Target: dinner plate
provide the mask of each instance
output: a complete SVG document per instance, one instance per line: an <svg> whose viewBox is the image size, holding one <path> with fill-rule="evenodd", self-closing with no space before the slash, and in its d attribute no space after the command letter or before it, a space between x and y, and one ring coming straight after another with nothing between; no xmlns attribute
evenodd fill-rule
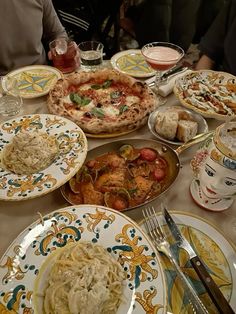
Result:
<svg viewBox="0 0 236 314"><path fill-rule="evenodd" d="M172 216L183 234L190 243L196 252L204 262L212 277L226 298L230 303L231 307L236 311L236 270L235 266L236 260L236 250L232 243L228 241L220 231L209 222L195 215L185 212L171 211ZM209 313L215 313L215 309L205 289L191 265L189 259L187 252L179 248L174 242L169 230L164 221L163 216L159 213L160 222L164 225L164 230L168 237L168 239L171 243L171 249L184 273L191 282L196 290L200 298L207 307ZM187 296L175 271L168 259L162 255L161 259L168 285L168 310L174 314L184 313L188 313L189 308ZM145 230L143 221L140 225Z"/></svg>
<svg viewBox="0 0 236 314"><path fill-rule="evenodd" d="M155 75L155 71L148 65L141 53L141 50L137 49L132 49L128 50L122 51L114 55L111 59L111 63L114 69L115 69L125 74L127 74L134 77L138 77L142 78L149 77Z"/></svg>
<svg viewBox="0 0 236 314"><path fill-rule="evenodd" d="M50 166L43 170L30 175L18 175L11 172L4 168L4 166L0 164L0 199L10 201L19 201L41 196L58 188L71 178L79 169L82 165L87 155L87 140L85 135L81 129L73 122L65 118L48 114L23 115L0 124L0 157L4 147L11 142L13 137L21 131L37 131L56 136L57 141L59 145L59 154Z"/></svg>
<svg viewBox="0 0 236 314"><path fill-rule="evenodd" d="M149 115L148 124L149 129L154 136L158 139L170 144L179 146L184 144L184 142L181 142L177 140L178 139L172 141L164 138L164 137L158 134L155 128L156 120L158 113L163 112L171 108L173 106L168 106L164 105L159 107ZM208 125L205 119L199 114L191 110L182 107L183 111L187 112L192 118L192 119L198 123L198 129L197 134L205 133L208 132ZM176 106L179 107L181 106Z"/></svg>
<svg viewBox="0 0 236 314"><path fill-rule="evenodd" d="M29 313L42 314L42 302L37 296L38 287L45 282L47 276L40 276L40 267L52 253L72 242L81 241L87 241L101 245L120 263L127 275L124 284L124 299L116 314L144 314L148 312L161 314L166 312L166 285L163 272L158 257L152 244L138 225L126 216L113 210L101 206L83 205L63 208L47 215L32 224L21 233L12 243L3 256L0 262L0 312L9 312L21 314Z"/></svg>
<svg viewBox="0 0 236 314"><path fill-rule="evenodd" d="M53 67L45 65L35 65L31 66L27 66L13 71L7 74L4 78L2 84L4 90L7 91L6 84L6 78L13 78L17 80L21 98L34 98L42 96L48 94L49 90L54 86L58 79L62 78L62 74L60 71Z"/></svg>
<svg viewBox="0 0 236 314"><path fill-rule="evenodd" d="M209 70L201 70L199 71L193 71L183 76L177 80L174 89L175 94L183 106L193 110L205 117L210 118L214 118L220 120L225 120L229 116L236 116L236 77L228 73ZM220 107L224 108L225 112L219 111Z"/></svg>

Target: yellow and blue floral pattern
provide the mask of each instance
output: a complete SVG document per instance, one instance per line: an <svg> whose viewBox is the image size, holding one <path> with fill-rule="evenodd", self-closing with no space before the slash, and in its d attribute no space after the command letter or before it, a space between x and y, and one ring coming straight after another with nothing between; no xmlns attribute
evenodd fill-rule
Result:
<svg viewBox="0 0 236 314"><path fill-rule="evenodd" d="M121 52L118 53L112 57L111 62L112 66L117 70L123 73L136 77L148 77L154 75L155 75L155 71L149 66L142 55L140 50L136 49L130 49L132 50L128 50Z"/></svg>
<svg viewBox="0 0 236 314"><path fill-rule="evenodd" d="M21 98L33 98L42 96L47 94L57 81L58 79L62 78L62 73L55 68L49 66L41 65L35 65L31 66L27 66L13 71L9 73L6 77L12 78L17 80L20 93ZM5 87L3 79L3 88Z"/></svg>
<svg viewBox="0 0 236 314"><path fill-rule="evenodd" d="M212 226L208 223L195 216L185 213L173 212L173 216L179 227L182 233L189 242L195 251L203 261L207 269L227 300L231 301L231 306L236 310L236 299L232 296L236 295L236 271L234 265L236 258L235 248ZM177 275L174 268L166 256L161 255L161 260L165 273L167 284L168 306L168 311L174 314L182 314L193 313L188 300L187 292L182 285L181 280ZM171 250L182 270L185 275L192 284L201 299L207 308L210 314L216 313L216 310L209 296L190 262L188 253L184 250L179 248L177 244L171 235L166 224L163 228L168 240L171 244Z"/></svg>
<svg viewBox="0 0 236 314"><path fill-rule="evenodd" d="M124 292L125 300L121 305L117 314L126 314L131 308L133 314L160 314L165 313L166 305L166 291L164 275L154 249L146 236L137 225L124 215L114 210L103 207L98 207L94 205L80 205L66 208L56 211L44 217L30 226L14 241L0 261L0 313L13 314L24 314L41 313L42 305L37 305L34 299L35 285L37 290L37 281L45 281L45 276L39 276L39 270L46 258L53 256L52 253L71 242L83 240L101 244L116 258L124 269L127 275L124 287Z"/></svg>
<svg viewBox="0 0 236 314"><path fill-rule="evenodd" d="M56 137L59 147L59 155L49 167L37 173L30 175L17 175L8 171L0 162L0 199L7 200L20 200L37 197L45 194L61 186L73 176L83 164L87 154L87 140L85 135L81 129L73 122L65 118L46 114L37 114L33 115L22 116L5 122L0 125L0 155L6 144L10 143L13 137L20 132L25 131L39 131L47 133Z"/></svg>

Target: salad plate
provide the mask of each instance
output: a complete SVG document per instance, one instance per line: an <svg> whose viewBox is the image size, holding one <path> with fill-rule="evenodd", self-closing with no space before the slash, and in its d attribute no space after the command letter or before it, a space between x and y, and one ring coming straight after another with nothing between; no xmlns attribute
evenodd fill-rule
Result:
<svg viewBox="0 0 236 314"><path fill-rule="evenodd" d="M10 171L4 166L3 162L0 162L0 200L11 201L18 201L38 197L46 194L58 188L70 179L79 169L82 166L87 154L87 140L85 135L81 129L73 122L65 118L48 114L35 114L22 116L9 120L0 124L0 161L2 160L1 156L5 147L12 142L13 138L21 132L41 132L54 137L58 143L59 151L58 155L48 167L36 173L24 175L19 175Z"/></svg>
<svg viewBox="0 0 236 314"><path fill-rule="evenodd" d="M137 49L132 49L128 50L122 51L114 55L111 59L111 63L114 69L118 70L118 71L131 76L138 78L143 78L153 76L155 75L155 71L148 65L141 53L141 50Z"/></svg>
<svg viewBox="0 0 236 314"><path fill-rule="evenodd" d="M17 79L19 91L22 98L30 98L28 99L39 97L48 94L49 90L54 86L58 79L62 78L62 73L57 69L53 67L45 65L33 65L17 69L9 73L3 78L2 84L3 90L7 91L6 83L8 78Z"/></svg>
<svg viewBox="0 0 236 314"><path fill-rule="evenodd" d="M155 313L162 314L166 313L166 285L163 272L158 257L152 244L138 225L129 218L122 214L106 207L89 205L82 205L63 208L48 214L32 224L27 228L14 240L1 259L0 264L0 312L10 312L19 314L34 313L42 314L42 303L37 294L38 285L48 277L40 275L43 263L62 248L73 242L84 241L101 245L114 257L125 271L126 277L123 288L124 298L118 309L117 314L136 314Z"/></svg>

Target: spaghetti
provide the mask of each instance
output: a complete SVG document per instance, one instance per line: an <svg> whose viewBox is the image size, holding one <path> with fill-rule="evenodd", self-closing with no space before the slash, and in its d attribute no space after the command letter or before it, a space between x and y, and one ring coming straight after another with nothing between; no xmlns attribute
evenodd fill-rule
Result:
<svg viewBox="0 0 236 314"><path fill-rule="evenodd" d="M48 285L44 292L44 314L51 314L112 314L116 313L119 306L122 301L123 289L122 283L125 278L125 273L121 266L102 246L86 242L80 242L67 245L57 256L54 264L51 269L48 280Z"/></svg>
<svg viewBox="0 0 236 314"><path fill-rule="evenodd" d="M48 167L54 160L58 154L59 150L58 144L56 138L45 133L33 132L21 132L14 136L12 142L4 147L2 154L2 162L5 167L10 171L20 175L27 175L35 173L44 169Z"/></svg>

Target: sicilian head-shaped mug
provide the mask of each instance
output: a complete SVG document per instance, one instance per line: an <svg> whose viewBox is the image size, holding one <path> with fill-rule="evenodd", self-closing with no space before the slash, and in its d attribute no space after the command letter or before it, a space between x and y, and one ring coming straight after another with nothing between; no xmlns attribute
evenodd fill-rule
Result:
<svg viewBox="0 0 236 314"><path fill-rule="evenodd" d="M236 196L236 122L228 122L219 126L214 133L212 137L207 139L196 153L190 164L194 174L194 178L190 186L190 192L194 201L202 208L215 211L223 211L231 206Z"/></svg>

